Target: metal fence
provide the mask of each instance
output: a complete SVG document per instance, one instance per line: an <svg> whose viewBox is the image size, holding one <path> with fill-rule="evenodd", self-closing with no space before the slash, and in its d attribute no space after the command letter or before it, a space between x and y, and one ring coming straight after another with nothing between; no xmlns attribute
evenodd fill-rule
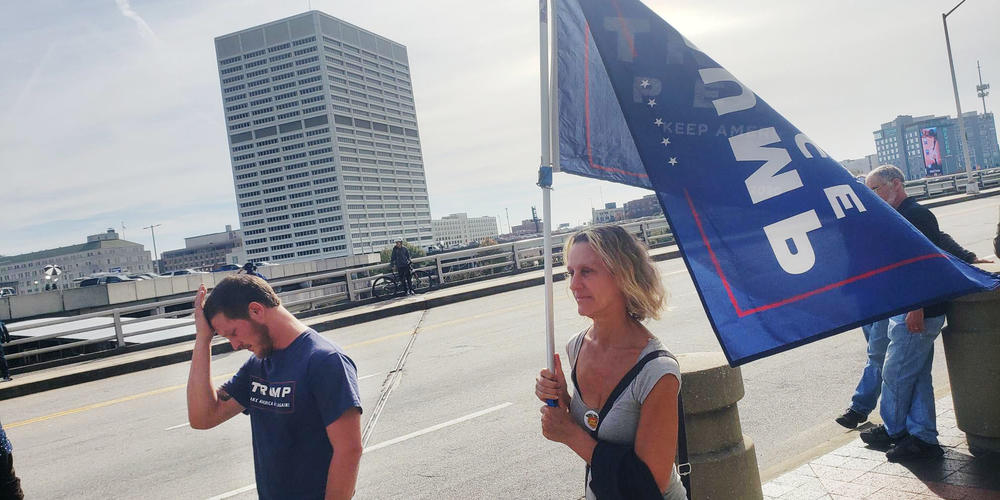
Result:
<svg viewBox="0 0 1000 500"><path fill-rule="evenodd" d="M19 338L4 345L10 351L6 358L16 366L64 359L97 352L128 350L130 337L187 327L189 332L177 336L173 342L188 341L194 333L192 314L192 297L173 299L27 324L9 324L11 335ZM514 242L443 253L412 259L413 269L427 272L432 278L432 287L442 287L541 269L543 265L542 237ZM269 283L278 291L284 305L292 312L320 311L336 306L341 307L372 302L372 283L380 277L393 274L389 264L374 265L276 280ZM622 225L652 248L673 243L673 237L664 218L658 217ZM561 265L563 243L571 232L553 235L553 257L556 265ZM28 331L65 324L66 329L40 335L27 335ZM70 336L107 329L114 332L87 339L74 339ZM153 325L148 322L163 318L183 318L187 320L164 325ZM94 324L91 320L95 318L107 320ZM73 324L87 322L85 326Z"/></svg>
<svg viewBox="0 0 1000 500"><path fill-rule="evenodd" d="M156 319L186 317L191 314L192 297L167 300L30 324L15 324L8 326L12 334L50 326L67 325L67 329L49 334L25 336L7 344L9 360L24 359L23 364L35 363L48 354L66 357L99 350L124 350L130 344L125 340L134 336L193 326L193 320L125 332L125 326L140 324ZM439 254L412 259L413 269L427 272L431 277L433 287L447 286L539 269L543 266L542 237ZM299 313L373 301L371 284L380 277L393 274L389 264L374 265L276 280L271 282L289 311ZM905 183L908 195L923 199L966 192L967 174L928 178ZM652 248L674 243L674 239L664 218L655 217L622 225ZM1000 186L1000 169L974 171L973 179L983 189ZM561 265L563 243L570 233L553 234L553 258L556 265ZM67 336L101 330L112 328L114 333L90 339L70 340ZM71 324L94 318L106 318L106 323L81 327ZM177 343L191 337L183 335L176 338Z"/></svg>
<svg viewBox="0 0 1000 500"><path fill-rule="evenodd" d="M906 182L905 187L907 194L917 199L924 199L957 194L963 194L967 192L968 176L965 172L946 176L925 178ZM973 171L973 182L977 183L981 190L1000 186L1000 168L994 169Z"/></svg>

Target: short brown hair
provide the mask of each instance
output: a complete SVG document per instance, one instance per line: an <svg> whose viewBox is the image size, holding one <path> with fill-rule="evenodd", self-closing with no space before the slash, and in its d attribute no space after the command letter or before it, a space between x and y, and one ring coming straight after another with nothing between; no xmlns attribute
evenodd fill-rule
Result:
<svg viewBox="0 0 1000 500"><path fill-rule="evenodd" d="M646 246L621 227L616 225L599 225L582 230L574 234L566 243L563 254L567 262L570 250L575 243L589 243L610 271L626 299L627 314L640 321L650 318L659 319L659 314L665 303L666 293L659 275L650 258Z"/></svg>
<svg viewBox="0 0 1000 500"><path fill-rule="evenodd" d="M276 307L281 304L280 299L268 283L263 279L254 275L244 274L230 275L218 283L205 300L204 309L205 318L210 322L220 311L229 319L249 319L249 303L257 302L267 307Z"/></svg>

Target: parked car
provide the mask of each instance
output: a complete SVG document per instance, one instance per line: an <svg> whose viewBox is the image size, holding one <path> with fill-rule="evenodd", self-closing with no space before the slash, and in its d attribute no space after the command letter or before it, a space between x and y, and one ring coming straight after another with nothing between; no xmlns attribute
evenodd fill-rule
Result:
<svg viewBox="0 0 1000 500"><path fill-rule="evenodd" d="M115 283L137 281L123 274L122 273L121 275L108 275L96 277L89 277L84 279L79 282L79 287L85 287L110 284L111 283Z"/></svg>
<svg viewBox="0 0 1000 500"><path fill-rule="evenodd" d="M0 287L0 297L11 296L16 295L16 292L14 288L10 287Z"/></svg>
<svg viewBox="0 0 1000 500"><path fill-rule="evenodd" d="M236 264L223 264L213 269L212 272L236 271L239 271L242 267Z"/></svg>
<svg viewBox="0 0 1000 500"><path fill-rule="evenodd" d="M195 274L209 274L203 271L198 271L191 269L180 269L182 270L177 270L169 272L162 273L162 276L166 277L167 276L181 276Z"/></svg>
<svg viewBox="0 0 1000 500"><path fill-rule="evenodd" d="M137 280L145 280L154 279L160 277L160 275L153 273L134 273L132 274L128 274L128 277Z"/></svg>

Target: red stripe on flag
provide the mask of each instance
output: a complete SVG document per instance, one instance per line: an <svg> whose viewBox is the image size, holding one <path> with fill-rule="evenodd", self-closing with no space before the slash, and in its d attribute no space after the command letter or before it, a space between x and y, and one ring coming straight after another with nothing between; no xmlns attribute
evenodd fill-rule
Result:
<svg viewBox="0 0 1000 500"><path fill-rule="evenodd" d="M730 286L705 232L698 214L686 189L684 193L702 239L709 253L710 258L738 317L742 318L760 312L787 305L824 292L832 290L857 281L875 276L903 266L926 260L937 258L947 258L946 254L938 253L927 254L907 259L891 264L806 292L768 304L747 310L743 310L739 305L732 291Z"/></svg>

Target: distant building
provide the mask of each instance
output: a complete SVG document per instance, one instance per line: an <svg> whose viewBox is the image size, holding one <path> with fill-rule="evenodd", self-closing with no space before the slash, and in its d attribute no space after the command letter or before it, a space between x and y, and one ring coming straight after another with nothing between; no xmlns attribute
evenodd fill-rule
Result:
<svg viewBox="0 0 1000 500"><path fill-rule="evenodd" d="M488 237L494 239L498 237L497 221L495 217L486 216L469 218L466 213L449 214L441 219L432 220L432 229L434 242L444 248L463 246L471 242L480 242Z"/></svg>
<svg viewBox="0 0 1000 500"><path fill-rule="evenodd" d="M894 165L902 169L908 181L934 175L947 175L965 172L965 165L960 141L958 121L948 116L919 116L901 115L892 121L882 124L881 128L873 133L878 163ZM993 113L979 115L975 110L963 114L973 170L1000 166L1000 153Z"/></svg>
<svg viewBox="0 0 1000 500"><path fill-rule="evenodd" d="M230 225L226 225L226 231L185 238L185 249L166 251L161 254L159 264L161 273L182 269L196 269L209 270L216 264L237 264L241 263L237 256L242 248L242 233L240 229L233 230Z"/></svg>
<svg viewBox="0 0 1000 500"><path fill-rule="evenodd" d="M840 161L841 165L853 175L864 175L881 165L876 154L871 154L859 159L847 160Z"/></svg>
<svg viewBox="0 0 1000 500"><path fill-rule="evenodd" d="M47 283L52 288L68 288L74 280L99 272L112 273L130 273L153 272L154 268L150 254L141 244L122 240L114 229L109 229L104 233L89 235L85 243L18 255L0 257L0 284L14 288L19 295L45 291ZM47 280L43 269L48 265L57 265L62 271L56 282L53 277Z"/></svg>
<svg viewBox="0 0 1000 500"><path fill-rule="evenodd" d="M511 234L515 236L522 236L542 233L543 223L541 219L536 220L532 219L526 219L521 221L523 223L511 227Z"/></svg>
<svg viewBox="0 0 1000 500"><path fill-rule="evenodd" d="M616 202L606 203L604 209L592 209L592 224L604 224L618 222L626 219L626 214L625 207L618 207Z"/></svg>
<svg viewBox="0 0 1000 500"><path fill-rule="evenodd" d="M247 260L282 262L375 253L399 238L423 247L431 243L432 237L429 203L406 46L317 11L311 11L215 38L215 47L236 195Z"/></svg>
<svg viewBox="0 0 1000 500"><path fill-rule="evenodd" d="M663 214L662 209L656 194L649 194L640 199L629 201L624 204L625 214L625 219L633 219L661 215Z"/></svg>

